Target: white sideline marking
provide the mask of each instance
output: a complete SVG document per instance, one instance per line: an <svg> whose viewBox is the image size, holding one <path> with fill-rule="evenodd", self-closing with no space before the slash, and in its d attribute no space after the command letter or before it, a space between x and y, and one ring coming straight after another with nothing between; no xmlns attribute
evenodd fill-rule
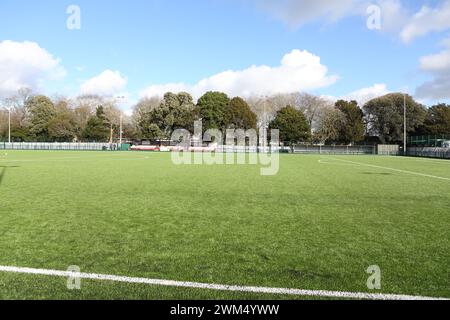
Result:
<svg viewBox="0 0 450 320"><path fill-rule="evenodd" d="M450 178L443 177L426 174L410 171L398 169L387 167L380 166L363 163L340 159L334 158L330 158L334 160L345 162L357 165L359 165L376 168L381 169L394 171L407 174L414 175L431 178L448 181L450 181Z"/></svg>
<svg viewBox="0 0 450 320"><path fill-rule="evenodd" d="M387 158L403 160L409 160L419 162L431 162L443 164L450 164L450 159L436 158L429 158L411 157L387 157Z"/></svg>
<svg viewBox="0 0 450 320"><path fill-rule="evenodd" d="M67 271L63 271L5 266L0 266L0 272L23 274L41 275L48 276L74 278L97 280L127 283L142 284L161 286L189 288L223 291L243 292L300 296L342 298L366 300L450 300L450 299L444 298L417 296L390 294L378 294L332 291L312 290L260 287L213 284L152 279L89 273L79 273Z"/></svg>

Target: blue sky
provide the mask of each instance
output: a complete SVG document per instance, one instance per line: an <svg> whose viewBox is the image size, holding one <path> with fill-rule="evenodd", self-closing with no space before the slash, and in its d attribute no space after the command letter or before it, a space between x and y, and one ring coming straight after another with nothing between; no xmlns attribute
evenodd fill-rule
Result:
<svg viewBox="0 0 450 320"><path fill-rule="evenodd" d="M442 43L450 38L450 13L450 1L346 0L327 8L326 1L288 0L131 0L125 1L85 0L57 1L1 0L0 5L0 51L0 96L10 94L17 85L28 86L47 94L58 93L69 96L94 91L98 85L105 95L126 95L130 105L141 97L169 89L190 91L197 96L204 90L222 88L231 95L271 94L280 91L307 91L325 96L356 98L362 101L373 96L391 91L406 90L424 102L447 101L450 97L450 81L446 75L450 68L450 44ZM379 5L382 19L381 30L369 30L366 23L369 16L365 10L371 4ZM66 12L69 5L77 5L80 9L81 30L70 30L65 26L69 16ZM295 62L280 68L282 58L288 54ZM30 54L24 57L10 53L22 49ZM41 56L35 50L42 50L51 56ZM274 89L263 83L272 80ZM421 9L423 18L414 17ZM229 75L220 74L228 70L234 70ZM26 40L34 45L23 46ZM309 82L317 73L322 75ZM43 63L38 68L34 63Z"/></svg>

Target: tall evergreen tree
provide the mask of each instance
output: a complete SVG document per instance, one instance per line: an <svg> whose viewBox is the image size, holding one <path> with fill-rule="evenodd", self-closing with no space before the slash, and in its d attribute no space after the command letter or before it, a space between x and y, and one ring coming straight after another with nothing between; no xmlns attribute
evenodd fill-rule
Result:
<svg viewBox="0 0 450 320"><path fill-rule="evenodd" d="M203 130L214 129L219 129L223 130L227 127L226 118L226 112L229 105L230 101L229 97L224 93L220 92L213 92L211 91L206 93L198 100L197 104L198 116L202 119L203 125Z"/></svg>
<svg viewBox="0 0 450 320"><path fill-rule="evenodd" d="M56 116L56 109L52 101L48 97L41 95L33 96L27 99L25 106L30 116L30 134L34 137L36 141L43 142L50 141L49 127L49 123L52 118Z"/></svg>
<svg viewBox="0 0 450 320"><path fill-rule="evenodd" d="M274 120L270 124L269 129L278 129L280 132L280 140L286 144L291 145L291 146L297 143L307 141L311 136L311 132L310 127L306 118L302 112L290 106L288 106L278 111Z"/></svg>
<svg viewBox="0 0 450 320"><path fill-rule="evenodd" d="M225 123L227 128L244 129L246 130L251 129L257 129L257 117L245 100L239 97L234 97L230 102L228 107L226 111L226 116Z"/></svg>
<svg viewBox="0 0 450 320"><path fill-rule="evenodd" d="M346 120L339 129L339 133L338 140L347 144L359 142L364 140L365 130L364 115L363 111L359 107L357 101L349 101L340 100L336 102L336 108L341 111L344 115Z"/></svg>
<svg viewBox="0 0 450 320"><path fill-rule="evenodd" d="M86 127L83 133L83 137L85 141L94 142L105 142L109 140L109 136L110 130L108 122L105 116L104 110L102 106L99 106L96 111L96 114L89 119Z"/></svg>

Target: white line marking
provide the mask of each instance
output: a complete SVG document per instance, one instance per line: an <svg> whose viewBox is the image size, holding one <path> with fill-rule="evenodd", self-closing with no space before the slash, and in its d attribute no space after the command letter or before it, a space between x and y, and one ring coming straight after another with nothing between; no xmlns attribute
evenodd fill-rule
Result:
<svg viewBox="0 0 450 320"><path fill-rule="evenodd" d="M405 160L409 160L417 162L431 162L436 163L449 165L450 163L450 159L440 158L435 158L417 157L413 157L403 156L405 157L399 156L387 156L383 158L392 159ZM384 156L379 156L380 158Z"/></svg>
<svg viewBox="0 0 450 320"><path fill-rule="evenodd" d="M86 279L117 282L162 286L202 289L221 291L244 292L284 295L334 298L349 299L372 300L450 300L450 299L444 298L391 294L380 294L330 291L292 289L282 288L257 287L253 286L242 286L186 282L132 277L111 275L88 273L76 273L68 271L63 271L5 266L0 266L0 272L23 274L41 275L48 276Z"/></svg>
<svg viewBox="0 0 450 320"><path fill-rule="evenodd" d="M407 174L414 175L431 178L448 181L450 181L450 178L443 177L426 174L410 171L398 169L387 167L380 166L363 163L340 159L335 158L331 158L331 159L344 162L351 163L356 165L360 165L379 169L389 170L393 171Z"/></svg>
<svg viewBox="0 0 450 320"><path fill-rule="evenodd" d="M331 165L338 166L344 166L349 167L347 166L356 167L361 167L361 165L351 164L341 163L331 162L324 160L318 160L319 164Z"/></svg>

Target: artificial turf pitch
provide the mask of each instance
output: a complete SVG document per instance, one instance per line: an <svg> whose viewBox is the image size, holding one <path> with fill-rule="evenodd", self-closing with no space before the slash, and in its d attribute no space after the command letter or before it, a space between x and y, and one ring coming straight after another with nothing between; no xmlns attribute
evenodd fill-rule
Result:
<svg viewBox="0 0 450 320"><path fill-rule="evenodd" d="M0 153L0 265L61 270L77 264L83 272L207 283L319 290L403 294L450 298L450 161L392 157L358 156L280 155L280 172L274 176L260 176L260 166L246 165L173 165L169 154L148 153L7 151ZM65 278L19 274L0 273L0 299L299 299L312 298L152 286L82 279L81 290L67 290ZM382 290L370 291L367 287L367 267L378 264L382 272Z"/></svg>

